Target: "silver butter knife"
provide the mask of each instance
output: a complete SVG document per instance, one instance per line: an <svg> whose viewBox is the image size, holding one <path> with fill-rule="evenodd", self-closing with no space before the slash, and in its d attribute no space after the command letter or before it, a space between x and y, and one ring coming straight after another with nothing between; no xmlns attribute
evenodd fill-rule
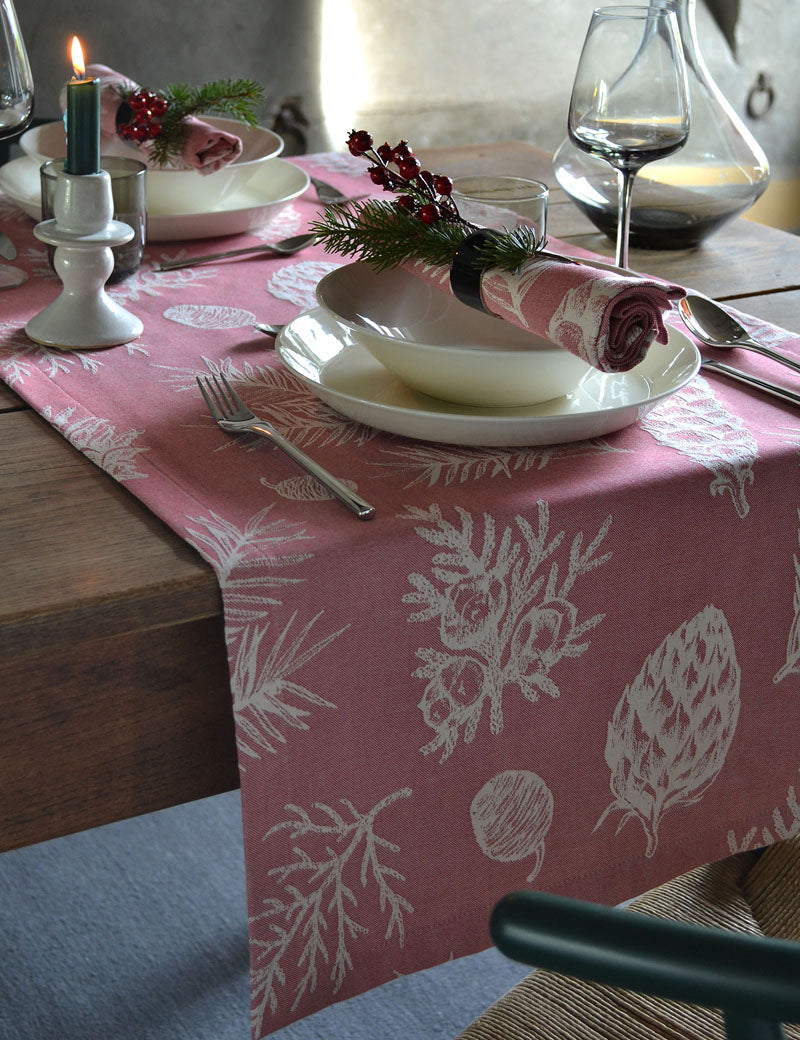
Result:
<svg viewBox="0 0 800 1040"><path fill-rule="evenodd" d="M800 394L769 381L745 372L719 361L703 358L701 362L701 368L717 372L729 378L759 390L766 394L776 397L786 402L800 406Z"/></svg>
<svg viewBox="0 0 800 1040"><path fill-rule="evenodd" d="M9 260L14 260L17 256L17 250L10 238L4 232L0 231L0 257Z"/></svg>

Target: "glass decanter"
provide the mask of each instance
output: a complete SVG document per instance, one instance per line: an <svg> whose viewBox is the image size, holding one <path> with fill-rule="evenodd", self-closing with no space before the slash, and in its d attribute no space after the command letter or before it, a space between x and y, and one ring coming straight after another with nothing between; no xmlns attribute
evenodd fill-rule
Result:
<svg viewBox="0 0 800 1040"><path fill-rule="evenodd" d="M769 166L765 154L714 82L703 60L697 42L694 0L649 0L652 8L667 8L676 11L686 61L691 107L691 130L686 145L672 156L652 163L640 172L633 189L630 228L630 246L642 248L687 248L697 244L729 220L747 210L765 190L769 181ZM617 184L614 174L602 160L580 151L567 137L554 156L554 172L560 186L599 229L614 239L617 225Z"/></svg>

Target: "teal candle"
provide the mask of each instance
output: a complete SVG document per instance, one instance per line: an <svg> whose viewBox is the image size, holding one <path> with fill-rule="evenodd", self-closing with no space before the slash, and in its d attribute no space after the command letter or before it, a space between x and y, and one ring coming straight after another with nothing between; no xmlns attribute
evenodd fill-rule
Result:
<svg viewBox="0 0 800 1040"><path fill-rule="evenodd" d="M75 75L67 85L67 109L66 113L67 151L65 171L71 174L92 174L100 172L100 80L95 78L81 78L84 74L83 59L79 44L76 37L73 41L73 64Z"/></svg>

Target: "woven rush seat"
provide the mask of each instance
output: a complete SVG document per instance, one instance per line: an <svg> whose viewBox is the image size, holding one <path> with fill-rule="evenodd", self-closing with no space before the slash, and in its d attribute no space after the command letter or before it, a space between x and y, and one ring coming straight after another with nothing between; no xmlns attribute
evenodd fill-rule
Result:
<svg viewBox="0 0 800 1040"><path fill-rule="evenodd" d="M722 1040L726 1035L720 1011L694 1006L576 979L538 968L488 1009L458 1036L457 1040L663 1040ZM763 851L746 852L697 868L642 895L630 904L626 912L648 914L681 922L800 942L800 836L774 844ZM800 1040L800 1025L785 1024L786 1037Z"/></svg>

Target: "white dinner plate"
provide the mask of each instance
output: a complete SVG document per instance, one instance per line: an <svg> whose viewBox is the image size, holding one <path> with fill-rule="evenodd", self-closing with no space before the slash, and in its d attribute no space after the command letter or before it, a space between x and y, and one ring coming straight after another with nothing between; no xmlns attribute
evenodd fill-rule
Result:
<svg viewBox="0 0 800 1040"><path fill-rule="evenodd" d="M451 404L412 390L380 364L358 340L358 333L339 325L327 311L318 307L289 322L277 337L276 349L284 365L321 399L346 417L385 431L423 440L473 446L530 446L563 443L606 435L631 425L664 398L683 387L699 370L701 355L687 336L670 327L667 345L654 343L643 362L625 374L605 374L593 369L571 393L542 404L518 408L490 409Z"/></svg>
<svg viewBox="0 0 800 1040"><path fill-rule="evenodd" d="M176 214L148 213L147 228L147 241L185 240L238 234L261 227L289 202L303 194L309 186L309 177L303 170L286 160L275 158L269 160L243 189L228 197L215 209L205 212ZM41 210L39 176L39 162L28 156L22 156L0 166L0 189L32 219L41 221Z"/></svg>

